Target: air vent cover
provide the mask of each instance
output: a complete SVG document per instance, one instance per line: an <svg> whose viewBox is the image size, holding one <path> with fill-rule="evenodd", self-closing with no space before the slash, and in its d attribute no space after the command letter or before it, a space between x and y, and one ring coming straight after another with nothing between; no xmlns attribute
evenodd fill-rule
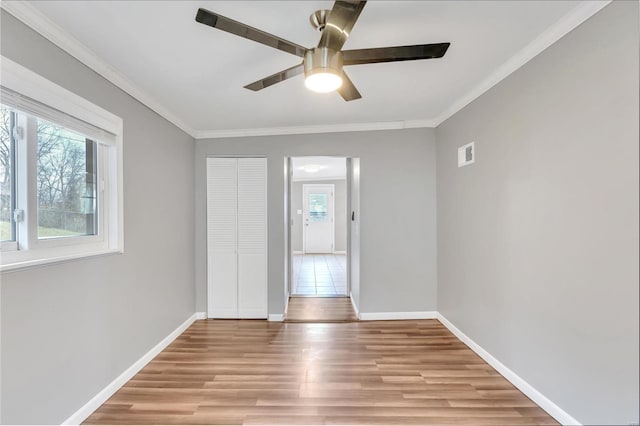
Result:
<svg viewBox="0 0 640 426"><path fill-rule="evenodd" d="M472 142L463 146L458 149L458 167L465 166L474 163L475 159L475 149L474 142Z"/></svg>

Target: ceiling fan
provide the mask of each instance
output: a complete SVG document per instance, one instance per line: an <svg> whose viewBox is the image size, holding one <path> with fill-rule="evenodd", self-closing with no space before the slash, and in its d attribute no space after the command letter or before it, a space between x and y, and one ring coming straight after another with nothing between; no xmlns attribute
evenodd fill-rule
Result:
<svg viewBox="0 0 640 426"><path fill-rule="evenodd" d="M305 72L305 87L317 92L330 92L336 90L347 101L359 99L361 95L343 69L343 66L411 60L439 58L443 57L451 43L440 43L378 48L347 50L342 49L367 1L336 1L332 10L319 10L313 13L310 18L312 25L322 33L318 46L310 49L207 10L200 8L195 18L197 22L234 34L303 58L302 63L259 80L243 87L250 90L258 91Z"/></svg>

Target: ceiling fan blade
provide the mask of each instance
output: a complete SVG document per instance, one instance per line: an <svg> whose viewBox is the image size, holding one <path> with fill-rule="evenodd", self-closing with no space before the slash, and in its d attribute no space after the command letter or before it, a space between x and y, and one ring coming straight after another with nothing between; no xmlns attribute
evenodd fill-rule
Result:
<svg viewBox="0 0 640 426"><path fill-rule="evenodd" d="M195 20L198 22L238 36L263 44L300 57L304 57L306 48L294 43L257 29L207 10L199 7Z"/></svg>
<svg viewBox="0 0 640 426"><path fill-rule="evenodd" d="M342 74L342 78L343 82L341 87L336 91L341 95L345 101L350 101L358 99L362 97L361 95L353 83L349 78L343 70Z"/></svg>
<svg viewBox="0 0 640 426"><path fill-rule="evenodd" d="M390 47L365 49L347 50L343 51L343 57L344 65L353 65L375 63L401 61L440 58L445 54L451 43L438 43L436 44L430 44Z"/></svg>
<svg viewBox="0 0 640 426"><path fill-rule="evenodd" d="M329 15L319 43L318 47L327 47L337 51L341 50L367 1L336 1Z"/></svg>
<svg viewBox="0 0 640 426"><path fill-rule="evenodd" d="M262 79L247 85L243 87L253 91L258 91L278 83L295 76L303 73L304 68L302 63L295 66L274 74Z"/></svg>

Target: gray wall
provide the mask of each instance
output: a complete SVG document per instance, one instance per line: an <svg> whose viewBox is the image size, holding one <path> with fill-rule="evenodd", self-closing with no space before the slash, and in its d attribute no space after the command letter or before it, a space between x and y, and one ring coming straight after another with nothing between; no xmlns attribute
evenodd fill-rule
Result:
<svg viewBox="0 0 640 426"><path fill-rule="evenodd" d="M194 313L193 222L193 139L22 24L3 10L1 14L1 54L13 60L123 118L124 122L124 195L125 253L64 263L1 275L1 335L2 423L54 424L62 422Z"/></svg>
<svg viewBox="0 0 640 426"><path fill-rule="evenodd" d="M334 224L335 222L334 250L339 251L346 251L347 243L347 202L346 180L301 181L292 183L292 214L293 224L291 228L293 251L303 251L303 215L297 214L297 210L303 210L303 184L331 184L335 185L335 195L334 199L335 207Z"/></svg>
<svg viewBox="0 0 640 426"><path fill-rule="evenodd" d="M434 129L407 129L385 131L197 140L195 157L196 215L196 275L197 311L206 311L206 197L205 164L207 155L264 155L268 158L269 314L282 314L284 309L285 263L284 158L288 156L329 156L360 157L361 195L361 270L360 311L367 312L423 311L436 309L435 150Z"/></svg>
<svg viewBox="0 0 640 426"><path fill-rule="evenodd" d="M586 424L638 424L638 334L639 187L638 182L638 90L638 2L614 2L437 128L438 177L438 310L471 338L575 418ZM457 169L456 149L473 140L477 151L476 164Z"/></svg>

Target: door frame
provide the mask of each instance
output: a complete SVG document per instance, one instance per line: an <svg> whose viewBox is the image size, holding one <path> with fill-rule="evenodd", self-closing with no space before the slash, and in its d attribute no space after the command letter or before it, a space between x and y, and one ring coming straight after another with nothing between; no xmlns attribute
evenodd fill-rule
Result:
<svg viewBox="0 0 640 426"><path fill-rule="evenodd" d="M307 201L305 195L307 188L320 187L330 187L331 189L331 254L335 254L335 188L335 184L322 184L316 183L312 184L308 184L302 183L302 205L303 209L302 238L302 250L305 255L307 252L306 248L307 238L307 226L305 226L305 219L304 214L306 209L305 206L307 206Z"/></svg>
<svg viewBox="0 0 640 426"><path fill-rule="evenodd" d="M288 155L284 157L285 180L285 229L285 273L284 288L285 318L288 307L289 298L293 293L293 258L294 254L292 237L293 217L292 199L293 177L292 158L306 157L311 156L318 156L311 154L306 155ZM322 155L326 157L344 158L346 162L347 173L346 176L346 193L347 217L346 224L347 240L346 255L347 267L346 265L347 296L353 301L351 292L352 282L352 268L359 268L359 265L354 265L352 261L352 229L353 223L352 216L352 184L353 178L352 173L352 160L359 157L354 157L342 155Z"/></svg>

